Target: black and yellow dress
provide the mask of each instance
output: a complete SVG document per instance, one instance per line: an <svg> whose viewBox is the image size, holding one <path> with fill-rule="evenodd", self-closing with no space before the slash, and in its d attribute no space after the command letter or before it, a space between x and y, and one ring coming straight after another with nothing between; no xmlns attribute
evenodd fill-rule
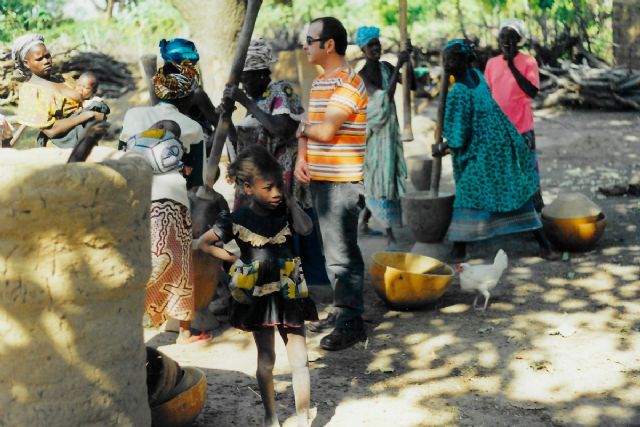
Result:
<svg viewBox="0 0 640 427"><path fill-rule="evenodd" d="M225 244L234 238L241 251L241 257L231 266L229 286L232 298L230 309L230 322L233 327L248 331L255 331L266 326L302 327L305 321L318 321L316 306L309 295L300 260L294 253L291 226L284 202L280 207L267 216L260 216L249 207L242 207L230 214L226 212L221 213L214 227L214 232Z"/></svg>

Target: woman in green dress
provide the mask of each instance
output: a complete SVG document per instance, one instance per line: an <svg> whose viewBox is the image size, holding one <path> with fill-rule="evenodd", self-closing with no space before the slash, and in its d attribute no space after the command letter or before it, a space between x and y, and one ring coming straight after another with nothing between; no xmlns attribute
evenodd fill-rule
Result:
<svg viewBox="0 0 640 427"><path fill-rule="evenodd" d="M444 69L456 79L447 97L443 128L446 144L439 144L434 151L433 155L441 155L450 150L452 155L453 170L456 188L453 217L448 232L449 240L455 242L451 257L459 259L466 257L466 246L468 242L483 240L499 235L528 231L532 231L539 245L539 255L546 259L557 259L557 255L544 235L541 222L532 200L537 190L537 177L531 165L531 153L521 135L493 99L490 91L480 71L470 66L473 55L473 47L467 40L455 39L447 44L444 51Z"/></svg>

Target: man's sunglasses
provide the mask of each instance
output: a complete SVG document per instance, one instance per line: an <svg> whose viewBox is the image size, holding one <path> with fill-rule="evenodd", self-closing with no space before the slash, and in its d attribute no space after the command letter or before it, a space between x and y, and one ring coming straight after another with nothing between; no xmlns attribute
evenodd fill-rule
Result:
<svg viewBox="0 0 640 427"><path fill-rule="evenodd" d="M310 45L315 42L321 42L326 41L329 39L327 38L322 38L324 37L319 38L315 38L315 39L310 36L306 36L306 44L309 45Z"/></svg>

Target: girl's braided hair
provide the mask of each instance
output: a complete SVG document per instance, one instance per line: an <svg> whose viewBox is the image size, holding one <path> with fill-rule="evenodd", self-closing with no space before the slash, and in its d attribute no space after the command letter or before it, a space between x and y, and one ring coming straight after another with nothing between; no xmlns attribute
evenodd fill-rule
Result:
<svg viewBox="0 0 640 427"><path fill-rule="evenodd" d="M263 146L258 144L253 144L239 153L235 161L230 164L227 173L227 179L231 182L235 182L236 185L241 185L246 182L251 185L254 183L254 177L258 176L264 179L272 179L276 181L282 181L282 168L275 157Z"/></svg>

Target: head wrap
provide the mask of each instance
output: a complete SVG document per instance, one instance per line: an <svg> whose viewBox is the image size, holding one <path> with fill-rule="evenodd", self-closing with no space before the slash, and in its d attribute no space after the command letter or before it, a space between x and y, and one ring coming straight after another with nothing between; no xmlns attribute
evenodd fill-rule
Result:
<svg viewBox="0 0 640 427"><path fill-rule="evenodd" d="M12 59L14 60L15 66L18 70L24 73L26 71L26 67L23 62L25 60L28 53L33 47L40 45L44 45L44 37L39 34L28 34L19 37L14 40L12 48Z"/></svg>
<svg viewBox="0 0 640 427"><path fill-rule="evenodd" d="M159 99L164 100L171 100L183 98L191 94L194 89L200 85L200 77L198 71L189 60L184 60L179 64L174 64L178 72L176 73L167 73L164 67L160 68L154 76L152 80L154 86L155 92Z"/></svg>
<svg viewBox="0 0 640 427"><path fill-rule="evenodd" d="M270 69L271 65L277 61L272 52L272 50L268 43L262 38L252 39L248 48L247 55L244 66L243 71L248 71L266 69Z"/></svg>
<svg viewBox="0 0 640 427"><path fill-rule="evenodd" d="M185 60L189 60L195 66L199 60L199 54L193 42L189 40L181 38L175 38L170 40L162 39L159 44L161 56L165 62L173 62L178 64Z"/></svg>
<svg viewBox="0 0 640 427"><path fill-rule="evenodd" d="M500 25L500 32L505 28L509 28L514 30L520 36L520 40L518 42L518 46L522 46L525 42L526 34L526 30L523 21L518 19L510 18L502 21Z"/></svg>
<svg viewBox="0 0 640 427"><path fill-rule="evenodd" d="M355 42L361 49L368 44L371 40L378 39L380 36L380 30L378 27L366 26L362 26L357 29L355 37Z"/></svg>
<svg viewBox="0 0 640 427"><path fill-rule="evenodd" d="M450 49L455 46L459 46L459 53L463 54L467 58L473 54L473 50L474 46L468 40L462 39L453 39L447 43L444 48L445 51Z"/></svg>

